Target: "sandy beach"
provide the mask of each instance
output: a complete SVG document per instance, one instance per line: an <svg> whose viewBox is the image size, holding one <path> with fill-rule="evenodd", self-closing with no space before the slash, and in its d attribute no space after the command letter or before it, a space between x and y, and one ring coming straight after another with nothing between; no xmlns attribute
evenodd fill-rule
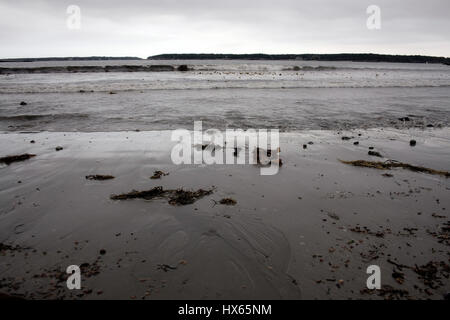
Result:
<svg viewBox="0 0 450 320"><path fill-rule="evenodd" d="M450 180L444 176L398 168L387 170L353 166L340 162L357 160L380 161L392 160L442 171L450 171L450 128L438 129L375 129L346 131L320 130L280 134L282 166L276 176L262 176L256 165L173 165L170 158L170 131L114 132L72 132L4 133L0 135L0 157L23 154L36 154L32 159L0 166L0 293L33 299L430 299L442 299L450 290L448 255L450 192ZM149 190L158 186L171 190L214 190L189 205L173 205L165 198L151 199L112 200L110 195ZM67 291L65 270L70 265L80 265L83 271L81 291ZM366 268L371 265L380 265L382 290L368 291ZM110 175L115 178L102 181L85 179L90 175ZM156 170L168 173L157 179L151 179ZM222 205L219 200L229 198L236 202ZM380 153L381 158L368 155L369 150ZM411 138L418 143L410 147Z"/></svg>

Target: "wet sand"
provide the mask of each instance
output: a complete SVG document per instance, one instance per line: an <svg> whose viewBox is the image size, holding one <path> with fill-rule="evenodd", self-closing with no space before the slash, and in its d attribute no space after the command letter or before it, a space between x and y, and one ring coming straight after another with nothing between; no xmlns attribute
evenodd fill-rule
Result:
<svg viewBox="0 0 450 320"><path fill-rule="evenodd" d="M32 159L0 167L0 292L32 299L386 299L442 299L450 290L448 236L450 180L444 177L400 169L382 170L345 165L338 160L360 160L383 161L391 159L439 170L450 171L450 128L437 129L326 131L310 131L281 134L280 146L283 165L276 176L261 176L259 168L253 165L173 165L169 157L172 145L169 132L53 133L6 133L0 135L0 157L25 153L36 154ZM189 205L173 206L166 199L113 201L111 195L156 188L194 190L214 188L214 192ZM82 291L69 291L65 284L65 269L72 264L83 266ZM368 265L380 265L383 291L365 292ZM102 181L86 179L90 175L111 175L116 178ZM236 205L225 205L218 203L225 198L235 199ZM368 156L369 146L385 157ZM149 179L159 170L169 174L156 179ZM409 145L410 138L418 141L415 147Z"/></svg>

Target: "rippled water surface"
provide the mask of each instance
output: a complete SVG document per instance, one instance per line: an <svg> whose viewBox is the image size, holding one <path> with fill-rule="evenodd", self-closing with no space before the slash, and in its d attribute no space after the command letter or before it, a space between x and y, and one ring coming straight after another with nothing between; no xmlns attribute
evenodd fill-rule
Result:
<svg viewBox="0 0 450 320"><path fill-rule="evenodd" d="M0 67L24 67L31 68L63 66L93 66L147 64L178 65L187 64L192 70L187 72L136 72L84 73L18 74L0 75L0 131L101 131L140 130L162 130L180 128L192 128L194 120L203 120L205 127L223 128L227 127L244 128L278 128L283 131L292 131L308 129L339 129L375 127L448 126L450 118L450 66L434 64L415 64L290 61L90 61L11 63L1 63ZM409 121L399 120L407 116ZM22 100L27 105L19 105Z"/></svg>

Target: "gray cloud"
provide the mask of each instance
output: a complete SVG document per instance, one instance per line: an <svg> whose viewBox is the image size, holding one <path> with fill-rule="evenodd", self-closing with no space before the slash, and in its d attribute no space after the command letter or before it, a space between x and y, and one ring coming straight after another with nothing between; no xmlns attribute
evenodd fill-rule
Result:
<svg viewBox="0 0 450 320"><path fill-rule="evenodd" d="M237 1L193 0L187 1L161 0L157 1L131 0L90 1L84 0L61 1L41 0L34 1L12 0L0 0L0 21L1 57L21 57L106 55L116 56L129 55L144 57L161 53L198 53L202 52L229 53L314 53L369 52L399 54L421 54L447 56L450 51L450 21L447 16L450 9L450 2L446 0L369 0L319 0ZM366 7L372 4L381 7L382 30L367 30L366 25ZM66 9L71 3L81 8L82 30L69 30L66 26Z"/></svg>

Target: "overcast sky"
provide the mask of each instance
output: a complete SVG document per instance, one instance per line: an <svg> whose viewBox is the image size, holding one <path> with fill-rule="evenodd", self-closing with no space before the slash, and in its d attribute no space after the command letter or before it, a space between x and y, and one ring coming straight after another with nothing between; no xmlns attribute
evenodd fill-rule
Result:
<svg viewBox="0 0 450 320"><path fill-rule="evenodd" d="M0 0L0 58L62 56L136 56L143 57L164 53L318 53L367 52L395 54L418 54L450 57L450 0L444 0L235 0L125 0L94 1L90 0ZM367 7L373 4L381 8L381 30L369 30L365 24L369 16L366 12ZM67 9L68 5L77 5L81 10L81 29L72 30L67 27Z"/></svg>

